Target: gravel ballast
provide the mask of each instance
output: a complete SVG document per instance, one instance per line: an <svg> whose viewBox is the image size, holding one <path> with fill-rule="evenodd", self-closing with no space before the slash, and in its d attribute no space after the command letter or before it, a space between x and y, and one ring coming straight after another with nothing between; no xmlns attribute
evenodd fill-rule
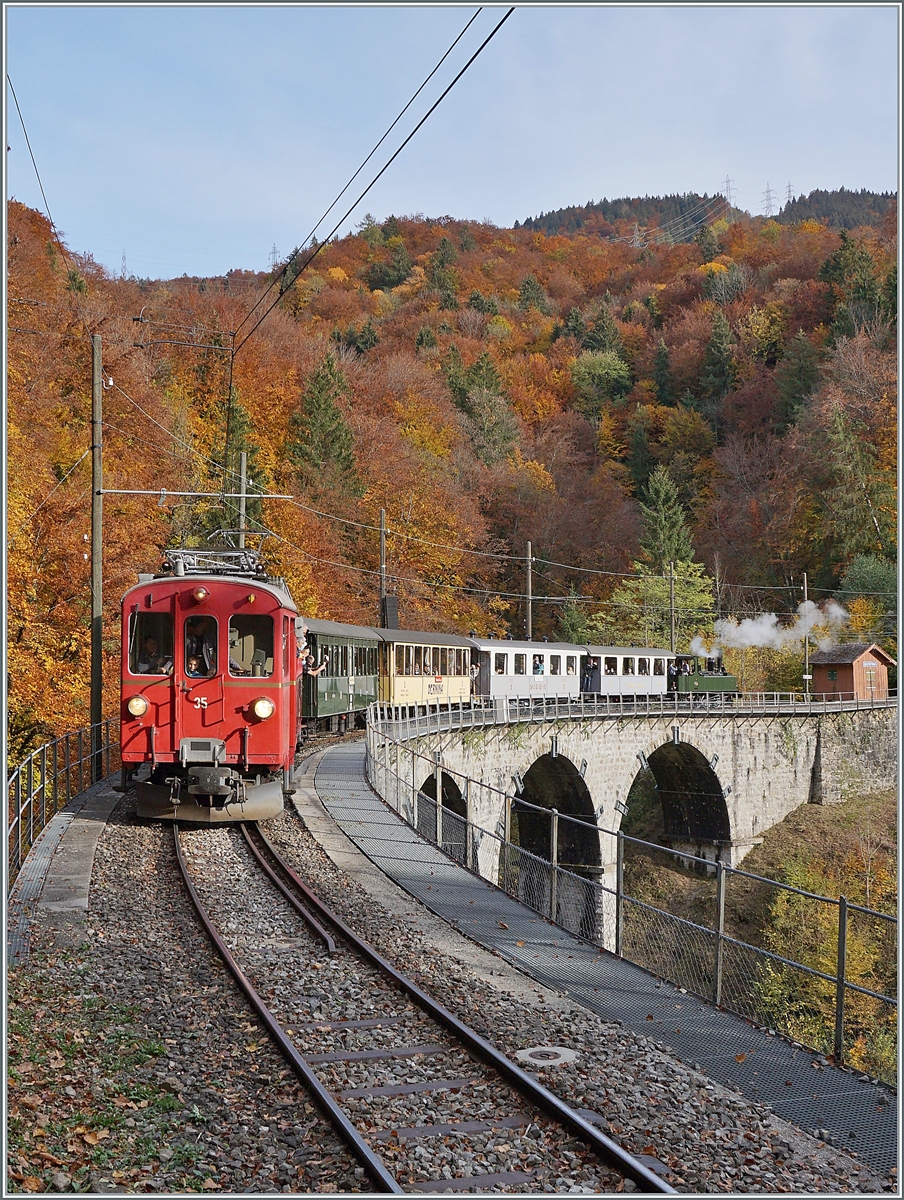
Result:
<svg viewBox="0 0 904 1200"><path fill-rule="evenodd" d="M30 959L9 974L8 1136L10 1189L32 1191L368 1192L371 1185L270 1043L197 923L179 876L169 826L137 823L131 794L120 804L97 846L90 897L88 941L72 948L55 948L35 931ZM530 1046L559 1046L578 1052L575 1062L537 1071L541 1080L573 1107L602 1115L601 1128L632 1152L663 1164L674 1187L685 1193L873 1193L898 1190L849 1155L827 1146L686 1066L640 1035L595 1016L455 934L388 883L361 886L368 863L351 876L337 868L293 811L265 824L268 836L325 900L385 956L510 1056ZM421 1166L420 1178L511 1170L513 1138L526 1144L530 1130L504 1128L465 1138L448 1134L424 1141L390 1140L386 1159ZM321 944L303 989L285 986L283 999L290 1024L366 1016L361 1004L382 1005L369 970L345 984L345 1009L328 1014L318 1007L330 990L308 985L308 978L333 969ZM417 1043L423 1030L415 1013L395 1000L394 1012L408 1022L403 1039L391 1025L374 1037L331 1030L300 1044L307 1053ZM580 1147L557 1145L559 1163L574 1155L574 1172L555 1171L532 1190L575 1192L611 1190L603 1168L586 1163ZM300 924L272 927L273 944L259 953L261 969L289 962L309 936ZM366 1118L387 1136L424 1121L425 1109L399 1108L387 1113L370 1106ZM352 1087L369 1077L360 1063L331 1064L335 1086ZM454 1093L443 1093L430 1110L433 1123L455 1122ZM421 1079L417 1059L399 1060L399 1079ZM236 852L233 831L197 830L193 840L215 834ZM467 1072L451 1053L448 1070ZM539 1169L525 1148L524 1170ZM500 1111L485 1097L486 1116Z"/></svg>

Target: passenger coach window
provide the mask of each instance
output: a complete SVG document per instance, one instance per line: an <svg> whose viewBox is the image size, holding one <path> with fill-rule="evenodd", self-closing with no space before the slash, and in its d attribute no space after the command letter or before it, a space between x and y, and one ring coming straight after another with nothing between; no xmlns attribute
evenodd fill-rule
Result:
<svg viewBox="0 0 904 1200"><path fill-rule="evenodd" d="M533 658L532 670L534 675L543 675L545 672L545 665L544 656L541 654L535 654Z"/></svg>
<svg viewBox="0 0 904 1200"><path fill-rule="evenodd" d="M423 671L424 675L432 675L435 673L433 667L433 649L426 645L423 649Z"/></svg>
<svg viewBox="0 0 904 1200"><path fill-rule="evenodd" d="M649 658L642 657L638 659L638 675L649 676Z"/></svg>
<svg viewBox="0 0 904 1200"><path fill-rule="evenodd" d="M606 676L617 675L617 658L613 657L606 657L604 660L604 672Z"/></svg>
<svg viewBox="0 0 904 1200"><path fill-rule="evenodd" d="M576 674L577 662L577 657L569 654L566 658L566 674L572 676Z"/></svg>
<svg viewBox="0 0 904 1200"><path fill-rule="evenodd" d="M440 668L437 673L445 676L449 673L448 668L448 648L442 647L439 652L440 656Z"/></svg>
<svg viewBox="0 0 904 1200"><path fill-rule="evenodd" d="M514 675L524 675L527 673L526 662L526 654L514 654Z"/></svg>
<svg viewBox="0 0 904 1200"><path fill-rule="evenodd" d="M140 612L132 615L131 621L129 651L129 671L133 674L144 674L163 675L172 673L173 665L173 622L172 615L168 613L152 613Z"/></svg>
<svg viewBox="0 0 904 1200"><path fill-rule="evenodd" d="M241 676L272 676L274 667L273 654L274 632L273 617L266 615L234 615L229 622L229 674Z"/></svg>
<svg viewBox="0 0 904 1200"><path fill-rule="evenodd" d="M561 655L550 655L550 675L561 675Z"/></svg>
<svg viewBox="0 0 904 1200"><path fill-rule="evenodd" d="M665 673L664 659L660 658L655 658L653 661L653 675L664 675Z"/></svg>
<svg viewBox="0 0 904 1200"><path fill-rule="evenodd" d="M625 657L622 661L622 675L635 675L635 661L633 657Z"/></svg>
<svg viewBox="0 0 904 1200"><path fill-rule="evenodd" d="M398 644L395 649L396 653L396 675L404 675L404 663L405 657L404 650L404 646Z"/></svg>
<svg viewBox="0 0 904 1200"><path fill-rule="evenodd" d="M423 656L423 648L417 645L414 649L414 674L418 676L422 674Z"/></svg>
<svg viewBox="0 0 904 1200"><path fill-rule="evenodd" d="M494 670L495 674L503 675L507 674L507 655L504 653L496 653L494 656Z"/></svg>

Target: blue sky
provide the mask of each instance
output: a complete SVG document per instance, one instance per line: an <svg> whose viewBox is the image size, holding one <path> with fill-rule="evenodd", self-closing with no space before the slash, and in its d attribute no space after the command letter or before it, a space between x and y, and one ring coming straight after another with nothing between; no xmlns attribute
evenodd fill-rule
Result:
<svg viewBox="0 0 904 1200"><path fill-rule="evenodd" d="M86 252L118 274L124 252L129 274L154 277L266 268L273 244L282 256L307 237L322 212L475 11L476 6L97 6L6 6L6 68L15 88L54 219L73 251ZM729 175L739 206L759 214L768 184L782 201L789 182L795 194L842 186L884 191L897 189L899 8L895 5L706 6L520 6L342 229L346 233L366 212L490 219L502 226L552 208L616 196L716 190ZM6 89L7 195L44 208L18 118ZM396 146L506 10L486 7L390 144Z"/></svg>

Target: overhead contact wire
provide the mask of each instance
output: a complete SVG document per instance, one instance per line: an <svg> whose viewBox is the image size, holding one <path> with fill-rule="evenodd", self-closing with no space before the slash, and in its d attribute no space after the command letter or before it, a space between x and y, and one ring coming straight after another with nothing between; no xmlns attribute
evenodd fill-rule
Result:
<svg viewBox="0 0 904 1200"><path fill-rule="evenodd" d="M401 153L498 32L516 9L512 6L474 53L373 179L331 230L326 239L312 250L287 288L294 286L295 281L320 252L326 244L375 185L389 167ZM283 296L278 296L235 348L236 355L260 326Z"/></svg>
<svg viewBox="0 0 904 1200"><path fill-rule="evenodd" d="M303 244L307 244L315 235L317 230L380 147L448 57L482 11L482 5L475 12L432 70L424 80L366 157L316 223ZM272 288L285 276L295 259L302 252L299 247L290 257L285 265L245 316L235 331L236 335L262 303Z"/></svg>

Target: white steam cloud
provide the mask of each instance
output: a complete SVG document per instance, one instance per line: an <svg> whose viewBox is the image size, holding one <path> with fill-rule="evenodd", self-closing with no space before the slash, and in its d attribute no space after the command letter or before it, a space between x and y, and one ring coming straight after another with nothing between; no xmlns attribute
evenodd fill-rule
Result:
<svg viewBox="0 0 904 1200"><path fill-rule="evenodd" d="M842 627L848 618L848 613L837 602L830 600L822 607L809 600L799 604L795 621L789 625L780 624L778 615L767 612L754 618L746 618L738 622L731 619L718 620L714 625L715 641L710 648L699 636L691 642L691 652L698 655L708 655L715 647L734 648L757 647L782 649L803 643L804 638L817 629L822 635L818 640L819 649L827 649L835 643Z"/></svg>

